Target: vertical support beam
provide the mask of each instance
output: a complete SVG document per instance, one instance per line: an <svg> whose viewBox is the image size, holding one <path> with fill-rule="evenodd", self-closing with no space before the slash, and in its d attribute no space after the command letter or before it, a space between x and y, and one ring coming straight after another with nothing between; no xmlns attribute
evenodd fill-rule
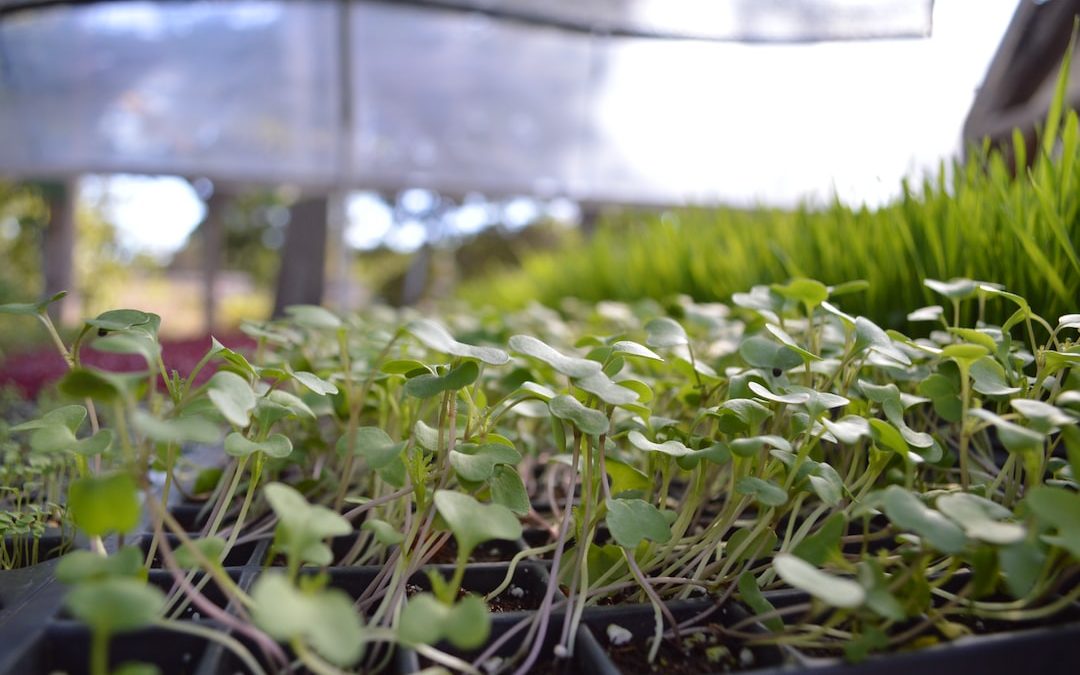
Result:
<svg viewBox="0 0 1080 675"><path fill-rule="evenodd" d="M45 294L50 296L61 291L68 291L69 295L61 301L52 305L49 310L51 318L60 324L69 325L78 322L79 305L74 272L74 252L76 236L76 205L78 181L74 178L63 181L51 182L42 185L42 191L49 210L49 221L43 236L43 267Z"/></svg>
<svg viewBox="0 0 1080 675"><path fill-rule="evenodd" d="M327 262L328 266L327 277L329 284L327 291L331 305L340 313L346 313L354 309L351 275L352 255L346 241L346 233L348 226L348 217L347 208L348 192L344 190L337 190L329 196L328 221L328 239L330 251Z"/></svg>
<svg viewBox="0 0 1080 675"><path fill-rule="evenodd" d="M429 281L429 277L432 260L432 247L430 243L426 243L414 252L406 272L403 284L400 301L402 306L413 306L419 303L424 297Z"/></svg>
<svg viewBox="0 0 1080 675"><path fill-rule="evenodd" d="M586 239L591 239L596 232L602 212L601 206L594 204L582 204L580 207L580 218L579 227Z"/></svg>
<svg viewBox="0 0 1080 675"><path fill-rule="evenodd" d="M1013 129L1019 129L1023 134L1029 165L1038 154L1036 129L1044 123L1054 95L1060 66L1069 47L1074 21L1080 14L1080 0L1060 0L1055 2L1024 1L1020 3L992 59L986 75L967 114L963 130L964 152L980 148L984 138L988 138L1012 160ZM1080 50L1074 45L1070 76L1064 101L1065 107L1080 107ZM1012 167L1019 173L1024 167Z"/></svg>
<svg viewBox="0 0 1080 675"><path fill-rule="evenodd" d="M295 304L321 304L323 299L328 225L328 198L324 195L301 198L291 209L291 217L286 229L273 311L273 317L283 316L285 307Z"/></svg>
<svg viewBox="0 0 1080 675"><path fill-rule="evenodd" d="M203 255L203 295L204 327L207 334L213 333L217 324L218 314L217 283L218 273L223 265L225 241L224 230L224 215L229 199L219 186L215 186L214 190L207 202L206 214L202 225Z"/></svg>

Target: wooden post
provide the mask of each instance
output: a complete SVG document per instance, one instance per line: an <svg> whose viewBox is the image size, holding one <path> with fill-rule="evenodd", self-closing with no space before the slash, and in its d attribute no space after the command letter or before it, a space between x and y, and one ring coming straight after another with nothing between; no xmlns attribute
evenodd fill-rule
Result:
<svg viewBox="0 0 1080 675"><path fill-rule="evenodd" d="M43 236L43 267L45 294L49 296L61 291L68 291L69 295L61 301L52 305L49 310L51 318L62 325L69 325L78 322L79 305L74 276L74 252L76 236L76 219L77 179L73 178L64 181L50 182L42 184L42 192L49 209L49 221Z"/></svg>
<svg viewBox="0 0 1080 675"><path fill-rule="evenodd" d="M985 138L1012 158L1013 129L1019 129L1023 135L1029 165L1037 155L1036 128L1044 123L1055 91L1057 76L1070 39L1075 17L1080 16L1080 0L1061 0L1043 3L1026 0L1020 3L998 47L965 121L963 135L966 151L980 147ZM1069 107L1080 107L1080 54L1074 54L1065 105ZM1020 172L1025 167L1014 167Z"/></svg>
<svg viewBox="0 0 1080 675"><path fill-rule="evenodd" d="M273 317L283 316L285 307L296 304L321 304L323 297L328 225L328 197L323 195L302 198L291 208L291 217L286 229L284 245L282 250L280 271L278 275Z"/></svg>

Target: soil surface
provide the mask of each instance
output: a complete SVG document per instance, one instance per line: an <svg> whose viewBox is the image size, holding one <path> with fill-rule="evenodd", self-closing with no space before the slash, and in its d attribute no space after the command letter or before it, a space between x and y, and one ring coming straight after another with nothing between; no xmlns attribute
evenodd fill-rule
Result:
<svg viewBox="0 0 1080 675"><path fill-rule="evenodd" d="M489 541L479 545L474 549L469 558L469 562L508 562L519 552L514 542L494 541ZM427 564L455 564L457 557L457 545L453 539L449 539L429 560Z"/></svg>
<svg viewBox="0 0 1080 675"><path fill-rule="evenodd" d="M712 631L685 636L680 644L673 640L665 640L661 645L654 662L650 664L648 660L651 638L635 638L623 645L613 645L606 635L598 636L608 654L625 675L651 675L657 673L668 675L696 675L706 673L735 672L754 669L758 666L754 653L739 642L729 640Z"/></svg>
<svg viewBox="0 0 1080 675"><path fill-rule="evenodd" d="M541 655L530 669L527 671L528 675L577 675L581 672L572 660L556 659L550 656ZM438 665L425 658L420 658L420 664L421 668L426 668ZM515 672L513 668L509 668L502 672L509 673Z"/></svg>
<svg viewBox="0 0 1080 675"><path fill-rule="evenodd" d="M492 613L500 613L522 611L530 611L538 609L542 601L542 596L531 593L528 589L512 584L506 591L487 602L487 606ZM406 584L406 595L410 597L418 593L429 592L417 584ZM472 595L483 597L484 593L475 593L463 587L458 594L459 599Z"/></svg>

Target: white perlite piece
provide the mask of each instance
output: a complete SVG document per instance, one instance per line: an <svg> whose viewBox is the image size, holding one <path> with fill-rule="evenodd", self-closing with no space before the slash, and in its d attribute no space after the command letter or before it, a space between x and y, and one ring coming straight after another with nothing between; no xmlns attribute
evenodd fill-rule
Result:
<svg viewBox="0 0 1080 675"><path fill-rule="evenodd" d="M525 597L525 590L520 587L512 585L509 589L509 592L512 597L519 599Z"/></svg>
<svg viewBox="0 0 1080 675"><path fill-rule="evenodd" d="M560 644L555 646L553 652L555 657L559 659L564 659L569 657L570 653L564 645Z"/></svg>
<svg viewBox="0 0 1080 675"><path fill-rule="evenodd" d="M753 665L755 658L753 653L748 647L743 647L739 653L739 657L740 665L745 668Z"/></svg>
<svg viewBox="0 0 1080 675"><path fill-rule="evenodd" d="M633 638L631 631L617 624L609 624L606 629L607 636L611 644L615 646L620 646L629 643Z"/></svg>
<svg viewBox="0 0 1080 675"><path fill-rule="evenodd" d="M504 661L502 657L495 656L481 663L481 668L489 675L493 675L499 671Z"/></svg>

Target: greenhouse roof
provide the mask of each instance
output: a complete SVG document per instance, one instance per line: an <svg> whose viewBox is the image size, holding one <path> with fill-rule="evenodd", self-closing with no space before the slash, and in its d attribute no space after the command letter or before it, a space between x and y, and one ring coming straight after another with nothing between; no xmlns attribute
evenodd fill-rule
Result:
<svg viewBox="0 0 1080 675"><path fill-rule="evenodd" d="M822 40L924 37L930 32L932 0L714 0L502 0L147 2L44 2L0 0L0 172L17 175L65 175L94 172L200 175L238 183L293 183L321 188L397 189L416 185L450 193L527 194L609 202L678 202L715 189L708 174L689 182L670 171L698 152L723 157L725 140L719 132L727 107L754 105L740 96L737 61L728 43L804 43Z"/></svg>

